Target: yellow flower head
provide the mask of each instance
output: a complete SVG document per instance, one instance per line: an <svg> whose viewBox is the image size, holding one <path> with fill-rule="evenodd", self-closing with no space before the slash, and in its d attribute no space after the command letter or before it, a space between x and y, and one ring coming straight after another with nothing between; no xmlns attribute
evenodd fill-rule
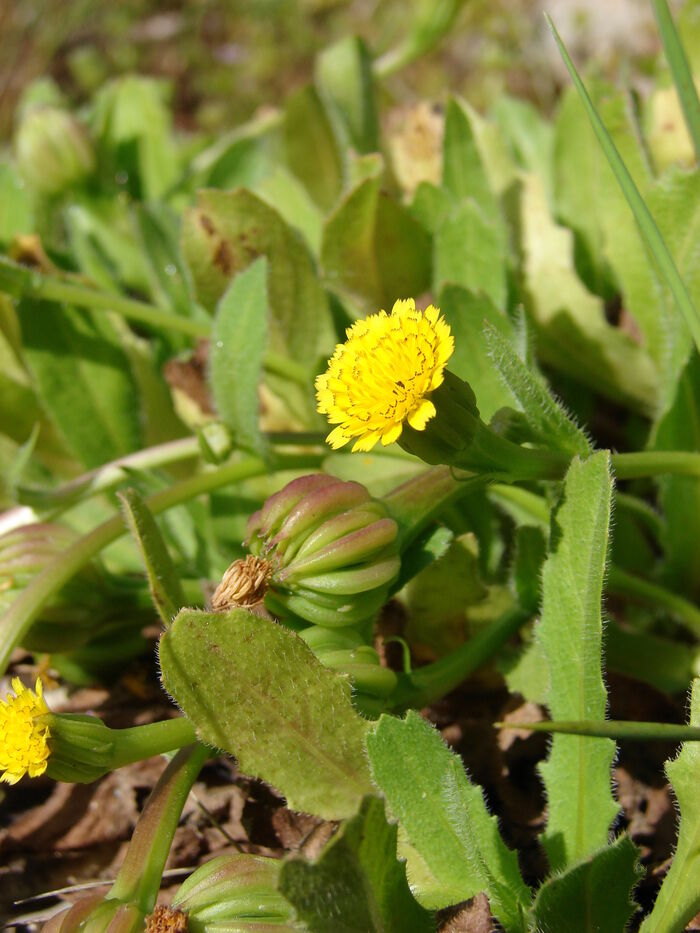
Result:
<svg viewBox="0 0 700 933"><path fill-rule="evenodd" d="M32 777L40 776L46 770L49 753L48 741L50 734L49 725L41 719L49 710L43 698L41 679L37 679L35 689L36 693L23 685L19 678L14 678L11 685L16 695L8 694L5 701L0 700L0 769L4 773L0 774L0 780L14 785L26 772Z"/></svg>
<svg viewBox="0 0 700 933"><path fill-rule="evenodd" d="M437 412L428 395L443 383L445 366L454 349L454 339L438 308L431 305L423 311L416 308L413 299L396 301L390 315L384 311L357 322L346 331L347 341L337 346L325 373L317 377L316 388L319 412L327 415L330 423L337 425L326 438L334 450L355 439L353 451L370 451L379 440L385 446L399 439L405 421L420 432Z"/></svg>

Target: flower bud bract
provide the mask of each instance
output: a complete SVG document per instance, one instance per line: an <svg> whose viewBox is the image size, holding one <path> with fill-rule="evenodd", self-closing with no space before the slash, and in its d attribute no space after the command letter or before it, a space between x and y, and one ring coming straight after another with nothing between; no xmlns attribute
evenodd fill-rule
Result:
<svg viewBox="0 0 700 933"><path fill-rule="evenodd" d="M188 928L191 933L209 933L214 930L233 929L237 920L245 930L245 920L257 921L255 928L272 929L287 931L305 929L295 922L295 911L278 890L278 882L281 864L278 860L267 857L244 854L217 857L201 866L182 884L173 901L173 907L188 913Z"/></svg>

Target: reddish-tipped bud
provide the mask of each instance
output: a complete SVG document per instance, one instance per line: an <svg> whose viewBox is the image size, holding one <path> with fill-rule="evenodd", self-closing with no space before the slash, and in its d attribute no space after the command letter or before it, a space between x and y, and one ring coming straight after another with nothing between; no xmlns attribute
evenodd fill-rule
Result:
<svg viewBox="0 0 700 933"><path fill-rule="evenodd" d="M386 599L390 584L399 576L398 525L361 484L319 474L296 479L269 499L248 521L247 542L253 556L232 564L214 597L214 609L226 609L238 605L251 605L252 597L263 598L268 611L298 628L301 621L331 627L358 625L372 618Z"/></svg>

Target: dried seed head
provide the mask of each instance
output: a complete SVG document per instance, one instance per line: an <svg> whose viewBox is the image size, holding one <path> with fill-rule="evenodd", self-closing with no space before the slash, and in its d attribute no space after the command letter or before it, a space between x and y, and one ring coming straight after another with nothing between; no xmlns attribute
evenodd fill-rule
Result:
<svg viewBox="0 0 700 933"><path fill-rule="evenodd" d="M157 905L151 915L147 918L146 922L145 933L187 933L188 929L187 914L181 910L163 905Z"/></svg>
<svg viewBox="0 0 700 933"><path fill-rule="evenodd" d="M249 554L245 559L238 559L229 566L213 595L211 604L214 611L226 611L230 609L243 607L248 608L262 601L264 597L273 568L271 563L266 559Z"/></svg>

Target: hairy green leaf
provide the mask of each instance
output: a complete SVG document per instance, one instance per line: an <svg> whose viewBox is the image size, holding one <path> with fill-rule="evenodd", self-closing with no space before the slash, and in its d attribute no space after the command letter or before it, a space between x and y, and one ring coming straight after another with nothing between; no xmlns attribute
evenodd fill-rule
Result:
<svg viewBox="0 0 700 933"><path fill-rule="evenodd" d="M458 202L435 234L434 253L433 287L436 291L449 284L461 286L474 292L484 292L497 308L505 309L507 295L505 239L500 221L488 215L472 198Z"/></svg>
<svg viewBox="0 0 700 933"><path fill-rule="evenodd" d="M571 454L587 455L592 448L585 434L550 391L541 375L527 365L513 348L512 341L507 340L499 329L493 326L490 321L484 321L484 338L492 361L504 382L522 409L530 427L544 441L553 448Z"/></svg>
<svg viewBox="0 0 700 933"><path fill-rule="evenodd" d="M365 179L346 196L326 221L322 239L321 258L325 278L329 287L340 295L356 303L367 313L374 313L381 308L390 310L396 299L420 295L428 288L430 281L430 239L424 230L405 208L381 192L381 179L376 176Z"/></svg>
<svg viewBox="0 0 700 933"><path fill-rule="evenodd" d="M318 206L327 212L334 206L342 191L345 170L343 152L327 110L316 89L312 87L305 87L290 96L286 101L283 134L287 164L294 175L303 183Z"/></svg>
<svg viewBox="0 0 700 933"><path fill-rule="evenodd" d="M165 626L169 626L176 614L186 603L181 583L162 535L150 510L141 495L134 488L118 493L123 509L125 520L135 540L144 563L154 604Z"/></svg>
<svg viewBox="0 0 700 933"><path fill-rule="evenodd" d="M490 220L495 221L500 217L498 203L490 187L472 122L472 116L465 103L451 96L446 106L443 151L443 171L442 184L453 200L460 201L471 199Z"/></svg>
<svg viewBox="0 0 700 933"><path fill-rule="evenodd" d="M487 422L499 408L514 405L514 397L509 388L493 376L493 363L489 357L489 350L484 331L484 323L487 322L500 332L506 340L512 336L513 326L510 320L503 312L499 311L485 294L478 295L456 286L448 286L439 295L439 306L455 338L455 350L449 362L449 369L470 384L476 396L481 417Z"/></svg>
<svg viewBox="0 0 700 933"><path fill-rule="evenodd" d="M683 744L677 757L666 764L666 771L680 809L680 819L677 845L671 866L660 889L652 912L645 920L640 929L645 933L681 933L700 908L700 800L697 791L700 780L700 742L688 742ZM695 679L692 686L689 725L700 726L700 680Z"/></svg>
<svg viewBox="0 0 700 933"><path fill-rule="evenodd" d="M414 894L425 906L435 908L457 903L485 890L488 895L492 912L509 931L525 930L523 914L529 908L530 894L519 873L516 854L506 847L499 834L496 818L488 814L481 789L470 782L459 759L445 745L437 731L418 714L411 711L403 721L384 714L366 740L374 780L386 798L389 809L410 844L406 851L408 876L411 884L420 876L420 889L413 885Z"/></svg>
<svg viewBox="0 0 700 933"><path fill-rule="evenodd" d="M584 861L550 877L538 890L533 909L536 933L586 933L603 930L607 933L623 933L636 906L630 896L641 872L639 865L639 851L628 835L622 835L612 844L595 852Z"/></svg>
<svg viewBox="0 0 700 933"><path fill-rule="evenodd" d="M330 342L330 321L326 297L318 280L309 250L298 233L287 225L273 208L244 188L231 192L204 190L198 193L196 206L185 211L181 236L182 248L195 282L199 298L206 307L213 309L235 276L263 254L268 260L269 349L297 359L307 364Z"/></svg>
<svg viewBox="0 0 700 933"><path fill-rule="evenodd" d="M202 740L237 757L241 772L264 779L284 795L290 808L330 819L348 818L356 813L364 796L373 792L362 742L369 725L352 708L350 681L323 666L296 634L269 620L240 609L221 614L184 609L161 639L159 655L164 686L195 725Z"/></svg>
<svg viewBox="0 0 700 933"><path fill-rule="evenodd" d="M25 354L42 404L70 448L87 467L93 467L137 449L140 445L139 401L127 358L119 343L109 318L48 302L25 298L18 305Z"/></svg>
<svg viewBox="0 0 700 933"><path fill-rule="evenodd" d="M378 123L375 100L371 58L364 42L358 37L351 36L340 40L319 55L316 62L315 81L319 94L326 104L330 113L342 126L340 137L346 137L348 143L359 153L379 152Z"/></svg>
<svg viewBox="0 0 700 933"><path fill-rule="evenodd" d="M383 803L375 798L366 798L358 815L343 825L314 863L299 857L286 860L281 867L279 889L296 910L298 916L316 933L410 933L430 933L434 928L433 917L412 898L406 879L405 866L397 861L396 852L397 829L386 822Z"/></svg>
<svg viewBox="0 0 700 933"><path fill-rule="evenodd" d="M210 382L217 411L230 428L237 443L256 452L264 452L265 444L259 429L258 391L267 339L267 260L262 256L236 277L218 304L213 328L210 368Z"/></svg>
<svg viewBox="0 0 700 933"><path fill-rule="evenodd" d="M612 483L609 452L598 452L583 462L574 458L566 476L562 498L552 516L549 553L543 569L543 606L537 636L549 666L550 686L547 700L552 720L604 720L606 711L606 692L601 673L602 632L601 600L610 530ZM610 825L619 809L611 793L611 765L616 746L612 740L563 735L554 736L548 761L540 765L548 800L549 819L543 840L553 871L572 866L606 844Z"/></svg>

